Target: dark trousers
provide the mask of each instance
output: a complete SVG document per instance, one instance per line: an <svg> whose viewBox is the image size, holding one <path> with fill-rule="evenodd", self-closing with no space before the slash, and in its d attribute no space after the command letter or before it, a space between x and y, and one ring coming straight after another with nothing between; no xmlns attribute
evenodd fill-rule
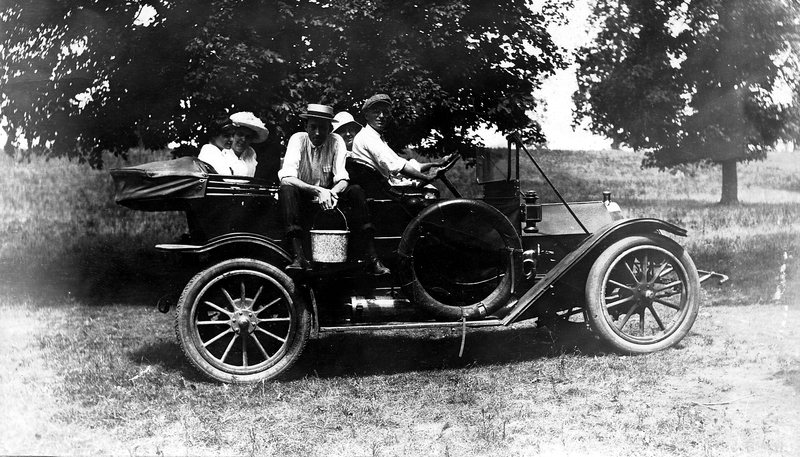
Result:
<svg viewBox="0 0 800 457"><path fill-rule="evenodd" d="M315 215L322 210L318 203L313 201L309 195L301 193L298 188L290 185L280 185L279 198L282 210L287 238L294 236L302 236L303 226L301 222L303 215ZM364 191L357 185L350 185L338 194L338 204L344 208L350 208L350 219L347 224L354 232L367 233L374 232L375 228L371 221Z"/></svg>

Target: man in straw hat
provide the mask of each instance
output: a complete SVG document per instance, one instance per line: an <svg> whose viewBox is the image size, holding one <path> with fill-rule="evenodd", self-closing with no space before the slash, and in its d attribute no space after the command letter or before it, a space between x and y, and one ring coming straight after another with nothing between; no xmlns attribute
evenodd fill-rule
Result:
<svg viewBox="0 0 800 457"><path fill-rule="evenodd" d="M209 145L205 145L199 154L198 158L212 166L218 174L244 176L254 176L257 164L256 154L250 144L263 142L268 138L269 132L262 121L250 112L238 112L223 120L217 118L211 123L207 132L212 139ZM213 138L218 138L230 136L231 142L214 141Z"/></svg>
<svg viewBox="0 0 800 457"><path fill-rule="evenodd" d="M311 265L305 258L302 241L303 233L299 218L301 211L330 210L343 203L351 207L353 211L351 225L355 232L362 236L367 256L367 267L370 273L377 275L388 274L389 270L380 262L375 251L373 235L376 227L371 222L364 192L358 185L349 186L349 174L345 168L346 148L344 140L338 135L332 133L333 108L327 105L309 104L305 113L299 116L307 121L305 131L293 134L289 139L283 165L278 174L281 183L279 197L283 211L287 240L291 243L295 261L287 267L287 271L301 271L310 269Z"/></svg>
<svg viewBox="0 0 800 457"><path fill-rule="evenodd" d="M367 126L359 131L354 140L350 156L353 160L366 164L380 172L387 181L391 183L399 175L418 180L423 184L427 184L435 178L435 174L425 174L430 168L443 166L449 161L455 159L456 155L447 156L440 161L422 164L414 160L408 160L399 156L386 142L383 137L391 119L392 100L387 94L375 94L366 100L361 107L367 122Z"/></svg>

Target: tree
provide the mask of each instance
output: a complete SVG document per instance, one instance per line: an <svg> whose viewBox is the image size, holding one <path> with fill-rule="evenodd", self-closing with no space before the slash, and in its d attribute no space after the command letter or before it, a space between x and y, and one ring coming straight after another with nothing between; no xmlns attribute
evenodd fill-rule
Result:
<svg viewBox="0 0 800 457"><path fill-rule="evenodd" d="M485 2L478 0L332 0L328 1L226 0L206 1L184 0L3 0L0 9L0 61L3 69L0 105L12 139L18 134L33 142L32 152L46 155L76 157L100 167L103 150L123 155L137 144L155 150L173 141L199 141L204 124L220 109L254 111L278 133L297 131L298 115L307 103L323 102L353 112L367 96L382 90L396 98L396 126L389 140L399 147L413 145L438 153L472 146L479 140L469 134L471 128L488 125L505 132L519 130L532 139L541 139L540 127L525 114L536 106L532 93L544 78L563 65L560 52L545 29L547 17L530 9L524 0ZM150 22L135 19L145 12L152 13Z"/></svg>
<svg viewBox="0 0 800 457"><path fill-rule="evenodd" d="M721 204L738 203L736 163L741 161L760 160L777 141L796 135L792 126L800 107L796 102L775 98L780 85L797 86L800 69L797 59L800 25L799 0L600 0L592 16L602 30L594 41L579 51L579 89L574 96L576 104L576 119L589 118L594 132L614 138L645 154L643 166L665 168L684 163L707 161L722 165L723 179Z"/></svg>

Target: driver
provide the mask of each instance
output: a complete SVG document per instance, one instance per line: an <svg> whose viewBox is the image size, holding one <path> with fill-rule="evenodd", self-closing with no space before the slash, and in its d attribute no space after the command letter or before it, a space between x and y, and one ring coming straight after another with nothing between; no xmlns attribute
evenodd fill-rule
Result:
<svg viewBox="0 0 800 457"><path fill-rule="evenodd" d="M362 106L362 110L367 122L367 126L359 131L354 140L350 157L354 160L368 165L380 172L387 181L391 182L400 175L407 178L419 180L423 184L431 183L437 175L424 173L431 168L443 166L452 156L445 157L439 162L421 164L414 160L406 160L393 151L385 141L383 135L391 119L392 100L387 94L376 94L367 99Z"/></svg>
<svg viewBox="0 0 800 457"><path fill-rule="evenodd" d="M374 245L374 226L371 221L364 192L359 185L349 185L349 175L345 167L346 148L344 140L337 134L332 134L333 108L327 105L309 104L305 113L299 116L307 121L305 131L293 134L289 139L283 165L278 174L281 183L279 197L283 213L287 238L290 242L295 257L293 263L286 267L288 271L310 270L310 265L305 257L302 244L303 234L299 216L303 210L333 210L341 203L352 208L354 231L360 232L365 247L368 271L376 276L391 273L378 259Z"/></svg>

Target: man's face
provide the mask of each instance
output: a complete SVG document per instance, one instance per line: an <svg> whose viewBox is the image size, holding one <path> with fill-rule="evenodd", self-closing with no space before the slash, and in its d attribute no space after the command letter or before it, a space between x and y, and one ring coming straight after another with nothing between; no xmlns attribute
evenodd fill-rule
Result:
<svg viewBox="0 0 800 457"><path fill-rule="evenodd" d="M316 147L321 146L325 141L331 130L331 125L330 121L312 117L308 117L306 124L306 131L312 144Z"/></svg>
<svg viewBox="0 0 800 457"><path fill-rule="evenodd" d="M389 104L385 103L377 103L367 109L364 113L367 123L374 129L379 132L383 132L388 125L389 121L391 118L391 108Z"/></svg>
<svg viewBox="0 0 800 457"><path fill-rule="evenodd" d="M239 156L248 149L256 134L253 130L245 127L237 127L233 135L233 144L232 148L238 157Z"/></svg>

